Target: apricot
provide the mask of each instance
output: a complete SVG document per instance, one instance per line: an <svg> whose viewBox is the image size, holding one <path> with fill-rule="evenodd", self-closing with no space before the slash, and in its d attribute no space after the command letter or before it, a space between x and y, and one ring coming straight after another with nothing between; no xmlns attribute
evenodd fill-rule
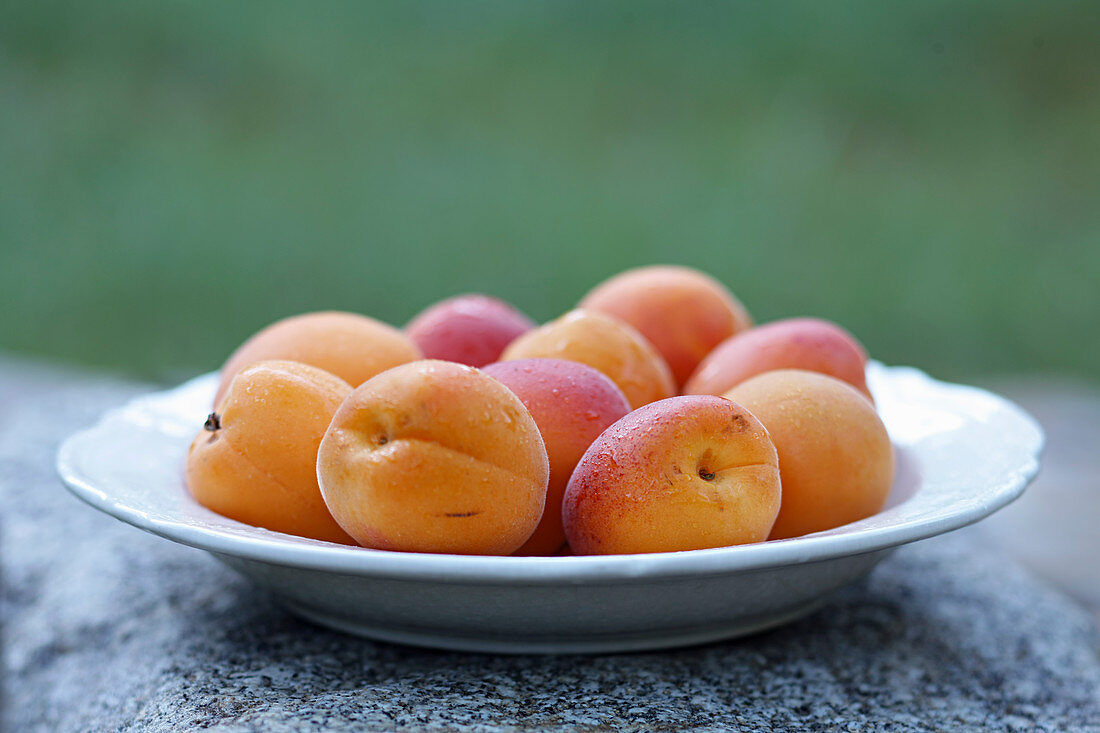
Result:
<svg viewBox="0 0 1100 733"><path fill-rule="evenodd" d="M882 510L893 481L894 453L888 433L870 401L849 384L829 376L803 370L779 370L761 374L742 383L726 393L726 397L745 406L765 425L777 448L783 487L782 505L769 539L784 539L833 528L871 516Z"/></svg>
<svg viewBox="0 0 1100 733"><path fill-rule="evenodd" d="M605 281L597 286L582 299L579 307L609 314L633 326L651 343L667 362L678 386L686 381L706 355L723 340L752 326L752 321L745 307L724 285L702 272L686 267L659 265L628 270Z"/></svg>
<svg viewBox="0 0 1100 733"><path fill-rule="evenodd" d="M484 373L497 379L514 392L532 415L545 443L549 461L549 478L545 508L540 522L534 533L515 554L526 555L548 555L562 547L566 540L562 519L562 498L571 474L589 445L610 425L630 412L630 406L622 392L607 376L588 366L577 362L553 359L527 359L491 364L483 368Z"/></svg>
<svg viewBox="0 0 1100 733"><path fill-rule="evenodd" d="M724 394L736 385L758 374L779 369L798 369L822 373L843 380L871 398L865 377L867 355L861 344L847 331L834 323L814 318L793 318L774 322L751 329L727 339L706 357L684 387L684 392L690 394Z"/></svg>
<svg viewBox="0 0 1100 733"><path fill-rule="evenodd" d="M405 331L427 359L440 359L480 367L496 361L506 347L520 335L535 328L536 324L525 315L506 302L485 295L469 294L446 299L429 307L418 315L406 326Z"/></svg>
<svg viewBox="0 0 1100 733"><path fill-rule="evenodd" d="M762 541L767 538L780 507L781 489L776 449L762 424L744 407L716 396L681 396L650 403L614 423L589 447L572 475L565 494L563 508L564 524L570 547L577 554L623 554L701 549Z"/></svg>
<svg viewBox="0 0 1100 733"><path fill-rule="evenodd" d="M276 531L332 542L355 544L333 519L322 498L316 476L316 463L319 444L335 411L351 391L350 384L316 367L290 361L263 361L244 368L232 380L228 392L191 445L186 461L186 482L197 502L220 514L245 523Z"/></svg>
<svg viewBox="0 0 1100 733"><path fill-rule="evenodd" d="M309 364L338 376L354 387L386 369L421 358L419 350L400 330L369 317L347 312L327 311L303 314L277 321L253 335L232 354L221 370L221 382L213 404L219 404L235 374L250 364L269 359L291 360Z"/></svg>
<svg viewBox="0 0 1100 733"><path fill-rule="evenodd" d="M520 337L505 349L501 360L508 361L532 358L554 358L579 362L595 368L610 378L622 391L633 408L674 395L675 385L667 364L648 341L629 325L612 317L592 311L577 309Z"/></svg>
<svg viewBox="0 0 1100 733"><path fill-rule="evenodd" d="M549 470L547 452L535 421L518 397L503 384L475 368L447 361L425 360L395 367L358 386L338 409L322 441L317 459L317 472L323 497L339 525L364 546L387 550L464 554L508 554L518 549L532 534L543 512Z"/></svg>

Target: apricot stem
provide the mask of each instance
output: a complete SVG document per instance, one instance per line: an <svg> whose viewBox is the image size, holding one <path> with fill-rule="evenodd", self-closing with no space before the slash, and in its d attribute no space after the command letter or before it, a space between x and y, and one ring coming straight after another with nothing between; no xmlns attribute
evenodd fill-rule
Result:
<svg viewBox="0 0 1100 733"><path fill-rule="evenodd" d="M706 471L706 470L701 468L699 471L699 476L704 480L709 481L713 481L715 478L715 473Z"/></svg>
<svg viewBox="0 0 1100 733"><path fill-rule="evenodd" d="M216 412L211 412L208 416L203 426L204 429L211 432L215 432L221 428L220 417Z"/></svg>

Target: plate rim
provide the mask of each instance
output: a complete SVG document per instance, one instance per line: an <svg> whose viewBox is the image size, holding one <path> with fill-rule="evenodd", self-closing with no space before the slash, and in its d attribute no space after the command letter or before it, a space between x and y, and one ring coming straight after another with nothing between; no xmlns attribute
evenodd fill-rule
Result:
<svg viewBox="0 0 1100 733"><path fill-rule="evenodd" d="M1020 407L1001 396L976 387L939 381L912 367L887 367L872 361L868 370L918 380L926 387L964 391L993 399L1027 436L1030 449L1015 467L1006 467L995 484L984 486L978 501L965 502L958 512L895 525L859 528L859 523L801 537L738 546L674 552L627 555L542 557L485 556L409 553L353 547L293 536L246 525L208 511L220 523L229 522L249 530L249 537L179 519L166 522L110 496L79 469L80 450L142 403L166 398L211 377L207 373L169 389L146 393L103 413L95 423L68 436L57 449L56 472L70 493L101 512L140 529L184 545L250 561L337 574L423 581L525 586L555 584L620 583L757 571L787 565L817 562L888 549L958 529L982 519L1018 498L1039 470L1045 437L1039 424Z"/></svg>

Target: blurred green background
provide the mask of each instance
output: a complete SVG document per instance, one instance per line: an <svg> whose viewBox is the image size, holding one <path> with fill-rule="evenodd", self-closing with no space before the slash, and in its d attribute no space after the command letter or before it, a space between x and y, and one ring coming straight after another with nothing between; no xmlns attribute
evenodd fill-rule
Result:
<svg viewBox="0 0 1100 733"><path fill-rule="evenodd" d="M962 2L908 4L547 2L330 4L212 3L4 3L0 12L0 349L95 365L163 381L214 368L245 336L278 317L315 308L350 309L401 324L432 301L467 290L496 294L543 321L567 309L597 282L622 268L659 261L699 266L729 284L760 320L811 313L842 322L884 362L916 364L944 377L1029 371L1100 376L1100 3Z"/></svg>

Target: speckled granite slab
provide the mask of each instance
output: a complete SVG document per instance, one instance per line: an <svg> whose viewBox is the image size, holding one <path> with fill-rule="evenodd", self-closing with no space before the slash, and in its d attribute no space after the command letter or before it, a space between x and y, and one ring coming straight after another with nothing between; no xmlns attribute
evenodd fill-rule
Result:
<svg viewBox="0 0 1100 733"><path fill-rule="evenodd" d="M60 438L141 390L138 385L0 360L0 492L6 730L390 730L397 728L459 730L727 730L731 728L809 730L1100 730L1100 665L1093 619L1076 605L967 536L950 536L902 548L862 583L844 591L822 610L777 631L738 641L670 652L594 657L507 657L424 651L346 637L297 620L205 554L139 532L83 506L63 489L53 473L54 450Z"/></svg>

